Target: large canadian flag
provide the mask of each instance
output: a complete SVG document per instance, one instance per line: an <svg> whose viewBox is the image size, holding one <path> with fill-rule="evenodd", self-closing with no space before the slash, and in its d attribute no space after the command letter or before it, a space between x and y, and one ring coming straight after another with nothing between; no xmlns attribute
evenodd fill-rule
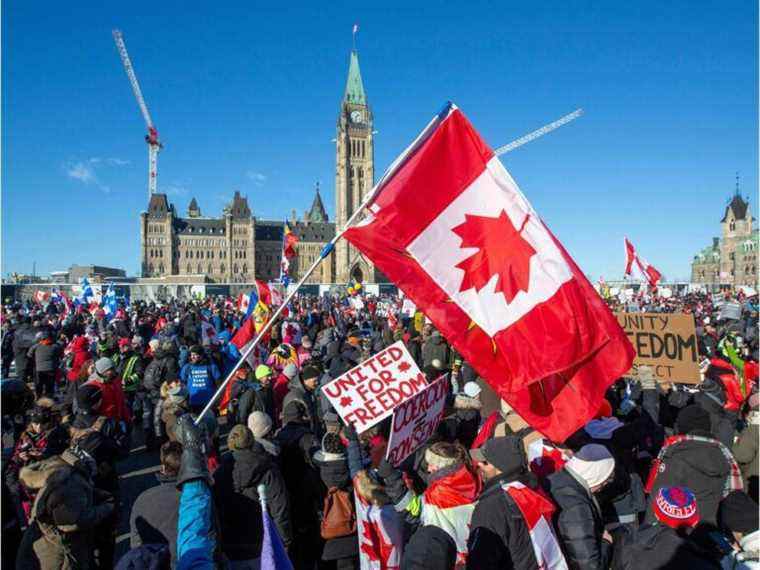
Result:
<svg viewBox="0 0 760 570"><path fill-rule="evenodd" d="M593 417L609 385L631 368L634 351L622 328L570 256L538 216L496 156L453 103L448 105L425 129L406 152L399 157L379 183L366 218L344 235L414 301L451 343L506 401L529 423L554 441L562 441Z"/></svg>

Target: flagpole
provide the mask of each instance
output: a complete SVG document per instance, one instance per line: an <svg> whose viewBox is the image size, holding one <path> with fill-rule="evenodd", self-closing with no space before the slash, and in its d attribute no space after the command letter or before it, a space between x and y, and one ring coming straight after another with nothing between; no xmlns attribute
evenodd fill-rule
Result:
<svg viewBox="0 0 760 570"><path fill-rule="evenodd" d="M292 291L267 321L214 394L212 398L203 409L195 421L195 425L199 425L203 417L213 406L225 390L227 385L234 376L236 372L269 330L297 292L325 258L329 256L334 249L336 243L353 224L366 207L373 201L378 191L383 185L401 166L412 153L417 148L427 139L437 123L443 120L454 107L451 102L447 102L442 109L428 124L420 134L388 168L378 182L365 197L363 201L346 222L344 226L322 249L319 256L300 279Z"/></svg>

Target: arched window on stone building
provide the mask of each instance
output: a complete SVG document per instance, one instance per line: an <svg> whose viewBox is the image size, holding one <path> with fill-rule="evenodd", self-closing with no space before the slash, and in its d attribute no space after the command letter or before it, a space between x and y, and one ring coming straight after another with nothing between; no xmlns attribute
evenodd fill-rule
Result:
<svg viewBox="0 0 760 570"><path fill-rule="evenodd" d="M148 270L149 274L152 274L154 272L154 268L153 264L149 264L148 266Z"/></svg>
<svg viewBox="0 0 760 570"><path fill-rule="evenodd" d="M192 272L191 265L189 262L187 265L187 270L186 272L187 274L191 274Z"/></svg>
<svg viewBox="0 0 760 570"><path fill-rule="evenodd" d="M239 265L235 264L233 266L233 275L236 275L238 272L238 266Z"/></svg>
<svg viewBox="0 0 760 570"><path fill-rule="evenodd" d="M159 266L159 271L162 275L163 274L165 270L164 271L164 266L165 265L161 264Z"/></svg>
<svg viewBox="0 0 760 570"><path fill-rule="evenodd" d="M243 274L247 274L247 265L245 264L243 264L242 268L242 272Z"/></svg>
<svg viewBox="0 0 760 570"><path fill-rule="evenodd" d="M200 274L202 273L202 267L200 263L198 263L197 268L197 273Z"/></svg>
<svg viewBox="0 0 760 570"><path fill-rule="evenodd" d="M210 262L208 265L207 273L209 274L213 273L213 270L212 265Z"/></svg>
<svg viewBox="0 0 760 570"><path fill-rule="evenodd" d="M224 274L226 269L224 264L222 263L220 267L220 272Z"/></svg>

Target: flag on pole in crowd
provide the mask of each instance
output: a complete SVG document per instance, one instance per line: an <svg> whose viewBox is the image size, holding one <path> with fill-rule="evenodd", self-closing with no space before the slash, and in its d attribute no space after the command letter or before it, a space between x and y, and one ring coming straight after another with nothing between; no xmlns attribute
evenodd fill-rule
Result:
<svg viewBox="0 0 760 570"><path fill-rule="evenodd" d="M272 293L268 285L262 281L256 280L255 283L256 287L248 294L247 305L246 309L247 313L242 322L240 327L229 342L238 349L240 353L244 353L248 346L262 329L271 315ZM249 362L252 366L256 364L256 356L255 351L247 357Z"/></svg>
<svg viewBox="0 0 760 570"><path fill-rule="evenodd" d="M281 263L280 281L286 288L290 282L289 270L290 266L290 261L296 254L295 246L299 240L298 236L291 230L289 223L286 220L284 224Z"/></svg>
<svg viewBox="0 0 760 570"><path fill-rule="evenodd" d="M646 281L653 291L657 289L657 286L662 277L661 273L637 253L633 245L626 237L624 240L626 255L625 277L630 277L635 273L642 281Z"/></svg>
<svg viewBox="0 0 760 570"><path fill-rule="evenodd" d="M450 103L431 122L379 183L365 219L345 232L345 236L417 305L457 350L525 420L554 441L562 441L595 415L608 386L630 369L635 352L620 325L569 254L536 213L505 168L458 108Z"/></svg>
<svg viewBox="0 0 760 570"><path fill-rule="evenodd" d="M293 566L288 556L281 538L275 525L273 520L268 512L266 500L266 486L262 484L258 486L257 490L259 494L261 505L263 528L263 536L260 563L260 570L293 570Z"/></svg>
<svg viewBox="0 0 760 570"><path fill-rule="evenodd" d="M36 303L42 304L46 304L50 301L51 295L49 291L38 290L34 292L33 298Z"/></svg>
<svg viewBox="0 0 760 570"><path fill-rule="evenodd" d="M74 303L76 305L82 305L89 306L92 301L94 297L93 289L92 289L87 278L83 278L80 284L81 290L80 294L75 298Z"/></svg>
<svg viewBox="0 0 760 570"><path fill-rule="evenodd" d="M113 318L117 310L117 303L115 290L113 284L109 284L106 294L103 297L102 304L105 315L107 319Z"/></svg>

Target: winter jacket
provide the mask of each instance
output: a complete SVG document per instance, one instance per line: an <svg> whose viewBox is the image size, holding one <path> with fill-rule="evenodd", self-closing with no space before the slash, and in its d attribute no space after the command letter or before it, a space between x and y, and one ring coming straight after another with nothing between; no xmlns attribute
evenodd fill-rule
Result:
<svg viewBox="0 0 760 570"><path fill-rule="evenodd" d="M249 415L255 411L259 411L267 414L276 424L275 409L274 394L271 386L266 388L260 387L248 382L238 382L236 386L240 385L240 391L237 396L233 395L233 398L237 398L237 423L246 425Z"/></svg>
<svg viewBox="0 0 760 570"><path fill-rule="evenodd" d="M157 477L160 484L142 492L135 501L130 512L130 547L134 549L145 544L168 544L173 567L176 562L177 528L179 514L180 492L176 486L176 478L163 475L159 473Z"/></svg>
<svg viewBox="0 0 760 570"><path fill-rule="evenodd" d="M181 491L177 529L177 570L213 570L218 567L215 560L217 545L217 535L214 522L216 516L212 492L207 482L201 479L195 479L182 484Z"/></svg>
<svg viewBox="0 0 760 570"><path fill-rule="evenodd" d="M758 494L758 424L760 424L760 412L756 410L749 414L747 418L748 424L746 428L739 434L738 438L734 444L732 451L735 459L740 467L744 479L745 489L752 498L757 502Z"/></svg>
<svg viewBox="0 0 760 570"><path fill-rule="evenodd" d="M251 448L232 451L223 456L220 467L214 473L214 493L220 514L222 543L222 548L226 555L233 560L248 560L260 556L263 534L260 500L257 487L262 484L266 486L267 506L286 547L293 540L290 524L290 508L288 496L282 475L270 456L255 442Z"/></svg>
<svg viewBox="0 0 760 570"><path fill-rule="evenodd" d="M34 359L35 369L38 372L53 372L57 370L60 364L60 360L62 353L62 349L60 344L47 340L34 344L29 350L27 355L30 359Z"/></svg>
<svg viewBox="0 0 760 570"><path fill-rule="evenodd" d="M89 343L85 336L76 336L70 345L73 356L70 367L67 373L67 380L74 382L78 381L82 367L90 358Z"/></svg>
<svg viewBox="0 0 760 570"><path fill-rule="evenodd" d="M666 450L650 491L650 497L656 496L660 488L667 486L683 486L688 488L694 493L699 509L701 521L716 524L719 504L725 493L727 479L730 475L730 465L717 444L692 440L684 440L669 446ZM656 520L650 507L645 515L648 523ZM710 438L710 434L696 432L692 434Z"/></svg>
<svg viewBox="0 0 760 570"><path fill-rule="evenodd" d="M281 470L284 477L290 499L291 509L291 520L294 536L307 529L316 532L315 527L318 522L318 515L322 509L322 484L319 474L313 465L311 458L319 447L319 443L307 425L294 422L290 422L278 431L275 437L275 441L280 447Z"/></svg>
<svg viewBox="0 0 760 570"><path fill-rule="evenodd" d="M538 566L529 530L518 506L502 485L514 478L503 475L487 482L472 514L468 544L467 568L474 570L493 568L509 568L529 570L537 570ZM525 481L531 489L536 487L535 479Z"/></svg>
<svg viewBox="0 0 760 570"><path fill-rule="evenodd" d="M480 426L481 416L480 412L481 406L481 401L477 398L471 398L463 394L457 394L454 400L454 411L442 421L438 429L439 433L442 434L447 441L459 441L465 448L469 449L476 437Z"/></svg>
<svg viewBox="0 0 760 570"><path fill-rule="evenodd" d="M168 380L173 380L179 378L178 373L176 353L173 351L166 351L160 348L154 352L154 358L146 367L143 378L143 386L145 390L157 396L163 383Z"/></svg>
<svg viewBox="0 0 760 570"><path fill-rule="evenodd" d="M449 361L449 347L445 339L439 335L433 335L424 342L422 346L422 369L432 365L433 360L437 359L445 368Z"/></svg>
<svg viewBox="0 0 760 570"><path fill-rule="evenodd" d="M94 488L87 475L77 467L69 465L58 456L22 470L21 479L24 484L38 491L32 511L31 522L23 536L17 560L17 569L35 568L46 569L87 569L91 567L92 545L93 532L97 532L97 525L111 515L115 504L104 494Z"/></svg>
<svg viewBox="0 0 760 570"><path fill-rule="evenodd" d="M95 372L90 377L85 385L92 385L96 386L101 390L102 396L102 402L99 413L118 422L123 421L127 422L131 421L131 412L127 405L120 377L114 377L110 382L103 382L103 379Z"/></svg>
<svg viewBox="0 0 760 570"><path fill-rule="evenodd" d="M314 462L319 470L320 477L326 489L335 488L349 492L353 505L353 487L350 476L347 460L345 454L333 454L325 453L320 450L314 456ZM322 560L329 561L358 555L358 541L356 533L342 537L326 540L322 555Z"/></svg>
<svg viewBox="0 0 760 570"><path fill-rule="evenodd" d="M116 462L122 456L128 453L129 443L127 436L119 427L113 419L85 414L80 411L74 419L69 429L72 446L76 444L89 453L97 463L97 472L93 478L93 482L97 488L105 490L115 495L119 493L118 477L116 470Z"/></svg>
<svg viewBox="0 0 760 570"><path fill-rule="evenodd" d="M604 525L598 503L586 486L565 467L544 480L546 490L557 506L559 510L556 516L556 528L564 548L564 552L568 567L572 570L607 570L610 556L609 543L603 540Z"/></svg>
<svg viewBox="0 0 760 570"><path fill-rule="evenodd" d="M316 404L313 393L305 388L301 382L299 374L290 380L288 386L289 390L283 400L282 407L283 415L285 415L287 407L296 406L300 408L300 415L309 419L310 424L313 433L318 434L320 429L319 422L319 418L317 413Z"/></svg>
<svg viewBox="0 0 760 570"><path fill-rule="evenodd" d="M180 381L187 387L191 406L205 406L211 399L215 391L216 383L220 378L221 374L218 367L205 361L202 361L196 364L189 363L184 365L180 372Z"/></svg>
<svg viewBox="0 0 760 570"><path fill-rule="evenodd" d="M721 567L713 559L694 542L679 535L674 529L657 522L643 525L634 530L628 530L618 535L611 570L634 570L646 568L648 570L661 570L679 568L686 568L690 570L714 570Z"/></svg>
<svg viewBox="0 0 760 570"><path fill-rule="evenodd" d="M117 373L122 381L123 391L131 393L136 392L141 386L145 368L141 355L131 351L122 355L117 366Z"/></svg>

